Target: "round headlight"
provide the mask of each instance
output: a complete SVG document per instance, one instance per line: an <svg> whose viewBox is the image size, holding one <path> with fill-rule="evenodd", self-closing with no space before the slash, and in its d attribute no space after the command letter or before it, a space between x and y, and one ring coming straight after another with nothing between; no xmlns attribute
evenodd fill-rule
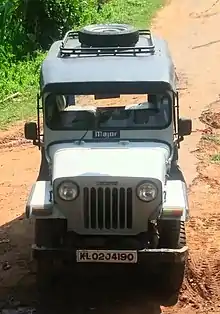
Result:
<svg viewBox="0 0 220 314"><path fill-rule="evenodd" d="M63 200L67 201L71 201L76 199L79 193L79 191L78 187L74 182L70 181L64 181L59 185L58 190L59 197Z"/></svg>
<svg viewBox="0 0 220 314"><path fill-rule="evenodd" d="M137 187L137 195L140 200L147 202L154 200L156 198L158 191L156 185L150 182L146 182L141 184Z"/></svg>

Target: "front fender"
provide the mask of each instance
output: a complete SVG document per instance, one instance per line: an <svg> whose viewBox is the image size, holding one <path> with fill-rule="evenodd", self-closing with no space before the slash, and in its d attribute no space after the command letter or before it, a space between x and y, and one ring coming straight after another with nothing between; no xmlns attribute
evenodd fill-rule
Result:
<svg viewBox="0 0 220 314"><path fill-rule="evenodd" d="M189 208L187 192L187 188L185 182L184 182L180 180L168 180L166 185L165 188L165 198L160 219L179 220L184 221L188 221L189 217Z"/></svg>
<svg viewBox="0 0 220 314"><path fill-rule="evenodd" d="M28 218L43 219L54 219L65 218L63 215L55 205L53 201L52 189L51 182L49 181L37 181L32 187L26 205L26 217Z"/></svg>

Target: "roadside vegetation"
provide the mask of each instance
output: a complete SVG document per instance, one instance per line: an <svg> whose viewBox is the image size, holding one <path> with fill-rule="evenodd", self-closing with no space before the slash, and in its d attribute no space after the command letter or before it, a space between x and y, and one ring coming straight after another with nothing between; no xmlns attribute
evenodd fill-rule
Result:
<svg viewBox="0 0 220 314"><path fill-rule="evenodd" d="M2 4L0 4L0 128L3 129L16 121L25 119L35 115L36 95L38 88L38 78L40 65L50 44L55 40L61 39L67 30L74 28L78 28L86 24L105 22L130 23L140 28L144 28L150 24L151 19L155 13L163 4L164 0L65 0L61 1L57 0L2 0Z"/></svg>

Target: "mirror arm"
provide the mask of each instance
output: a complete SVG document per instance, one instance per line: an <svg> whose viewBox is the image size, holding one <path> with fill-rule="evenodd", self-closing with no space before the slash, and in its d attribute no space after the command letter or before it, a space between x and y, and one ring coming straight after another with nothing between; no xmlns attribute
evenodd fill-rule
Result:
<svg viewBox="0 0 220 314"><path fill-rule="evenodd" d="M178 144L184 140L184 137L183 136L179 136L177 142Z"/></svg>
<svg viewBox="0 0 220 314"><path fill-rule="evenodd" d="M179 136L177 137L179 138L175 139L174 144L177 145L178 149L180 148L180 141L181 143L184 139L184 137L183 136Z"/></svg>
<svg viewBox="0 0 220 314"><path fill-rule="evenodd" d="M37 140L33 140L33 144L34 146L38 146L40 150L40 146L41 148L43 145L43 144L40 140L36 139Z"/></svg>

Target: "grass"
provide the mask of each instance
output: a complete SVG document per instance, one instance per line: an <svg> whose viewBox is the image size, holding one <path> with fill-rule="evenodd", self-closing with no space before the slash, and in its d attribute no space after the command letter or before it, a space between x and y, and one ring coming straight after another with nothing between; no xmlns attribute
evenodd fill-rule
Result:
<svg viewBox="0 0 220 314"><path fill-rule="evenodd" d="M1 92L0 105L0 128L3 129L7 128L11 124L20 120L24 120L35 115L36 113L36 96L38 88L39 72L40 65L46 55L40 52L33 60L21 61L16 64L11 64L9 70L6 72L4 78L1 74L0 87ZM16 96L18 92L18 97L13 97L14 93Z"/></svg>
<svg viewBox="0 0 220 314"><path fill-rule="evenodd" d="M220 136L216 135L204 135L203 134L202 139L213 143L217 145L219 145L220 143Z"/></svg>
<svg viewBox="0 0 220 314"><path fill-rule="evenodd" d="M201 139L209 142L214 144L218 146L220 145L220 138L219 134L211 134L209 135L203 135ZM220 162L220 153L216 153L214 154L210 157L210 161L213 163L219 164Z"/></svg>
<svg viewBox="0 0 220 314"><path fill-rule="evenodd" d="M40 65L46 54L40 53L35 57L29 58L29 60L21 61L15 64L11 64L6 57L0 67L0 129L7 129L12 124L17 121L30 119L36 117L36 95L38 91L39 71ZM162 7L164 0L112 0L103 7L101 14L94 14L89 11L85 13L83 24L110 22L129 23L134 25L139 28L145 28L149 26L152 18L158 9ZM14 98L12 97L14 93L19 93L19 96Z"/></svg>
<svg viewBox="0 0 220 314"><path fill-rule="evenodd" d="M212 155L211 160L211 162L216 163L220 163L220 153L215 153L217 154Z"/></svg>
<svg viewBox="0 0 220 314"><path fill-rule="evenodd" d="M152 18L157 10L162 7L164 0L111 0L103 9L102 14L98 20L101 22L108 22L129 23L134 25L139 28L145 28L150 25Z"/></svg>

